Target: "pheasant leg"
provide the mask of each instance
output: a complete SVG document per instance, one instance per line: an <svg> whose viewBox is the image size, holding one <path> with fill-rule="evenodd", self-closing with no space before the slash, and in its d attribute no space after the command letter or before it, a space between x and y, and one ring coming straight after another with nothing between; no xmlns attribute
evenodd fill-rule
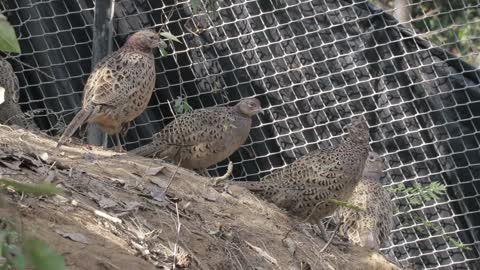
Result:
<svg viewBox="0 0 480 270"><path fill-rule="evenodd" d="M104 150L107 150L108 144L108 135L106 134L101 135L103 136L103 143L102 145Z"/></svg>
<svg viewBox="0 0 480 270"><path fill-rule="evenodd" d="M119 134L117 134L119 133L115 134L116 142L116 146L115 148L116 152L120 152L121 153L126 151L123 148L121 143Z"/></svg>
<svg viewBox="0 0 480 270"><path fill-rule="evenodd" d="M350 244L346 242L338 241L334 240L336 233L339 228L339 225L337 225L334 231L330 237L328 237L328 234L322 222L321 221L317 223L318 226L313 226L315 232L320 235L323 240L326 241L326 245L322 248L321 252L323 252L327 249L330 244L337 245L342 245L347 246Z"/></svg>

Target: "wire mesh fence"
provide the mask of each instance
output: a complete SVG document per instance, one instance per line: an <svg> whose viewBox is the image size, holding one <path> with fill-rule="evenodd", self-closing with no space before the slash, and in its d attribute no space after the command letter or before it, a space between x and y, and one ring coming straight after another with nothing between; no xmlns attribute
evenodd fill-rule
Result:
<svg viewBox="0 0 480 270"><path fill-rule="evenodd" d="M234 178L244 180L255 180L319 147L338 144L343 134L342 128L353 115L364 114L370 124L371 148L386 159L388 165L385 185L394 192L394 200L398 207L391 245L385 250L392 250L400 261L413 263L416 269L480 269L479 249L480 203L480 117L480 74L477 69L480 25L479 2L466 0L351 1L345 0L247 0L189 1L118 0L114 5L114 49L118 48L129 34L143 28L158 28L163 27L181 40L183 44L170 42L167 57L156 53L157 87L146 111L136 119L123 139L126 147L131 149L148 142L152 135L172 120L175 109L183 103L195 108L229 104L247 96L258 96L267 113L254 119L254 127L246 144L229 158L234 162ZM20 103L23 112L30 114L38 128L57 136L80 108L82 89L91 69L94 4L92 0L67 1L59 0L0 0L0 7L16 29L22 51L12 63L20 82ZM209 169L212 174L225 172L226 166L225 161ZM446 187L446 193L437 194L431 182Z"/></svg>

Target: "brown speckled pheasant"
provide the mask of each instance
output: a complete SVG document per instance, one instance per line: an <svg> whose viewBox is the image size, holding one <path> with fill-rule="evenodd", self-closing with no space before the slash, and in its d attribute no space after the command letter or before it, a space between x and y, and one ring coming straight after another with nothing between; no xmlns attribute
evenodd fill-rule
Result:
<svg viewBox="0 0 480 270"><path fill-rule="evenodd" d="M5 59L0 57L0 87L3 87L5 91L4 94L4 102L0 106L0 122L3 124L14 124L26 128L32 129L36 128L36 127L32 120L26 118L24 113L22 112L19 103L18 105L19 97L19 84L18 79L15 74L13 69L9 62Z"/></svg>
<svg viewBox="0 0 480 270"><path fill-rule="evenodd" d="M247 138L251 127L251 117L262 110L259 100L255 98L247 98L240 101L237 105L230 107L213 107L196 110L188 113L182 114L160 131L153 136L153 142L133 150L130 152L137 155L163 158L175 161L185 168L194 169L204 169L223 160L229 156L241 146Z"/></svg>
<svg viewBox="0 0 480 270"><path fill-rule="evenodd" d="M60 147L84 122L94 123L103 131L110 135L116 135L116 151L123 151L119 138L119 134L124 126L141 114L145 109L153 91L155 83L155 67L152 49L160 46L165 47L165 43L161 40L158 33L148 30L144 30L135 33L127 39L126 43L117 51L100 61L88 79L85 87L82 108L67 127L56 146Z"/></svg>
<svg viewBox="0 0 480 270"><path fill-rule="evenodd" d="M347 238L352 242L357 245L377 250L381 248L388 239L393 223L392 218L394 210L394 205L391 200L389 192L383 187L379 180L383 175L383 170L384 166L383 159L376 153L370 152L365 167L362 178L356 187L348 202L365 210L363 211L356 211L350 208L340 207L336 212L334 216L335 220L340 224L339 234Z"/></svg>
<svg viewBox="0 0 480 270"><path fill-rule="evenodd" d="M361 177L368 154L369 146L368 142L369 134L366 121L361 117L352 120L348 136L344 142L338 146L313 151L285 167L266 176L259 182L232 182L232 184L243 186L265 199L285 209L291 214L313 224L317 223L322 229L321 219L333 213L338 206L329 199L344 201L348 199Z"/></svg>

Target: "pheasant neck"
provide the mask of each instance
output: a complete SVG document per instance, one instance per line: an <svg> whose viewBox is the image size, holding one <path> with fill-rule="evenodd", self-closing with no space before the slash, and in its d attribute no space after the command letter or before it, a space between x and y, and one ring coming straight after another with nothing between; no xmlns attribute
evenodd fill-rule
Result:
<svg viewBox="0 0 480 270"><path fill-rule="evenodd" d="M152 51L152 49L148 47L144 46L142 46L134 41L128 40L127 41L121 49L123 50L130 51L142 52L146 54L150 54Z"/></svg>

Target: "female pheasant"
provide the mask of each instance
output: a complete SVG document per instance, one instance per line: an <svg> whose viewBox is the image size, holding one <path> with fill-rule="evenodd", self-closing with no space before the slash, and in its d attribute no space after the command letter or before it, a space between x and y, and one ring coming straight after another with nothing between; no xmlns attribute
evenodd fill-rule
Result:
<svg viewBox="0 0 480 270"><path fill-rule="evenodd" d="M138 148L131 151L131 153L143 156L154 156L169 159L174 161L184 168L195 169L205 169L225 159L238 149L247 139L251 126L251 117L262 110L259 100L255 98L247 98L242 100L236 105L232 107L213 107L196 110L189 113L183 114L178 117L159 132L154 135L151 143Z"/></svg>
<svg viewBox="0 0 480 270"><path fill-rule="evenodd" d="M85 87L82 108L67 127L58 142L57 149L85 122L96 124L100 129L110 135L116 135L116 151L123 151L119 137L120 132L124 126L141 114L145 109L153 91L155 83L155 67L152 49L160 46L165 48L166 44L160 39L159 34L150 30L143 30L133 34L120 49L100 61L88 79Z"/></svg>

